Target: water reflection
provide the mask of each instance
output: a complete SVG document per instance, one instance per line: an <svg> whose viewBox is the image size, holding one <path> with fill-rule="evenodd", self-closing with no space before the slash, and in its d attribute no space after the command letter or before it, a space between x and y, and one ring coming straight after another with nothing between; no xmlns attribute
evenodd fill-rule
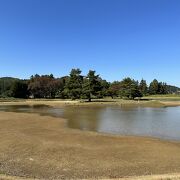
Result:
<svg viewBox="0 0 180 180"><path fill-rule="evenodd" d="M99 130L99 126L100 122L99 122L100 120L103 109L104 108L98 108L98 110L97 110L94 108L86 108L84 107L80 108L74 107L70 107L72 108L65 108L64 111L63 117L64 117L70 120L67 122L68 126L68 127L73 128L77 128L82 130L97 131Z"/></svg>
<svg viewBox="0 0 180 180"><path fill-rule="evenodd" d="M67 126L71 128L77 128L77 129L93 131L109 133L118 134L128 135L149 136L162 138L167 139L173 139L180 140L180 107L158 108L139 108L113 106L95 107L79 107L79 106L59 108L53 108L49 106L35 105L37 106L0 106L0 111L22 112L33 113L38 113L42 115L49 115L55 117L62 117L67 119Z"/></svg>

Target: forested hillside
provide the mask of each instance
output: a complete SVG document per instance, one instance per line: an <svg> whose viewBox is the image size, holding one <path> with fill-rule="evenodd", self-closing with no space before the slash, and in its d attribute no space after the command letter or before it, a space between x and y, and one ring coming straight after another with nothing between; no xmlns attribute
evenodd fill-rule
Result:
<svg viewBox="0 0 180 180"><path fill-rule="evenodd" d="M167 89L169 94L171 94L176 93L180 91L180 88L175 86L167 85Z"/></svg>
<svg viewBox="0 0 180 180"><path fill-rule="evenodd" d="M12 94L11 88L15 81L19 80L18 79L9 77L2 77L4 78L0 78L0 96L3 97L11 96Z"/></svg>
<svg viewBox="0 0 180 180"><path fill-rule="evenodd" d="M174 86L168 85L164 82L160 82L155 79L148 85L146 80L142 79L140 82L129 77L125 78L120 81L108 82L97 75L95 71L90 70L87 75L82 75L81 69L72 69L69 76L59 77L61 78L55 78L52 74L48 75L39 75L37 74L32 76L27 80L23 80L15 78L7 77L0 78L0 97L29 98L64 98L62 99L69 98L74 100L77 99L88 99L90 102L92 98L101 98L109 96L113 98L116 97L122 98L133 99L137 97L141 97L149 95L164 94L174 94L179 92L180 88Z"/></svg>

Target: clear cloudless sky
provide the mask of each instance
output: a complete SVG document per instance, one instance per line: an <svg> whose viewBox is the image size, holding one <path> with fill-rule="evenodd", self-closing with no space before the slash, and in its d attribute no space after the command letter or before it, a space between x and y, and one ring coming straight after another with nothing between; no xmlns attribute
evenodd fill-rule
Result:
<svg viewBox="0 0 180 180"><path fill-rule="evenodd" d="M120 80L125 77L129 76L138 80L145 79L149 82L156 77L160 81L165 81L170 84L180 86L180 0L0 0L0 76L10 76L22 78L28 78L33 74L48 74L52 73L57 77L69 74L70 68L80 68L85 75L89 69L95 70L105 79L109 81Z"/></svg>

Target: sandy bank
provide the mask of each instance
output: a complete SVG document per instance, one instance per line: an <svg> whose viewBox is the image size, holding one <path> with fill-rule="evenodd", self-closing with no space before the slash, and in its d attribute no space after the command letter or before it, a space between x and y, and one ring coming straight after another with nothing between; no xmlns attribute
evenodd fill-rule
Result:
<svg viewBox="0 0 180 180"><path fill-rule="evenodd" d="M95 100L92 102L79 101L61 100L47 100L38 99L34 100L27 100L9 101L5 101L1 100L0 104L3 105L39 105L39 104L52 106L56 107L67 106L97 106L108 105L127 106L133 106L150 107L161 107L180 106L180 101L165 101L155 100L143 101L123 100L120 99L108 100L105 99Z"/></svg>
<svg viewBox="0 0 180 180"><path fill-rule="evenodd" d="M100 134L92 132L87 132L65 128L65 120L57 118L42 116L35 114L0 112L0 166L0 174L15 176L44 179L67 179L71 178L75 179L80 178L117 178L131 176L154 175L159 174L176 173L180 173L180 143L177 142L161 141L157 139L134 137L124 137Z"/></svg>
<svg viewBox="0 0 180 180"><path fill-rule="evenodd" d="M120 178L117 179L124 180L179 180L180 178L180 174L167 174L165 175L155 175L145 176L141 176L135 177L137 176L132 177ZM13 176L0 175L0 180L41 180L39 179L25 178Z"/></svg>

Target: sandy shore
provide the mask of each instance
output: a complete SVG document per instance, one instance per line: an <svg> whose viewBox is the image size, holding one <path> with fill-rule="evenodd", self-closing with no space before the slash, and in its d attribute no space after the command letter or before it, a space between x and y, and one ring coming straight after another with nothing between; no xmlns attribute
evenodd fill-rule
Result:
<svg viewBox="0 0 180 180"><path fill-rule="evenodd" d="M180 143L177 142L163 141L157 139L138 137L115 136L102 134L91 132L87 132L65 128L65 124L66 120L63 119L37 115L37 114L16 113L6 112L0 112L0 174L15 176L42 179L60 179L99 178L111 178L132 177L133 180L137 176L164 174L180 173ZM54 106L58 102L53 102Z"/></svg>
<svg viewBox="0 0 180 180"><path fill-rule="evenodd" d="M124 180L179 180L180 178L180 174L167 174L165 175L158 175L142 176L127 177L125 178L119 178L117 179ZM32 178L34 179L30 178L25 178L14 176L12 176L0 175L0 180L18 180L16 179L21 180L38 180L40 179ZM103 179L106 180L108 179Z"/></svg>

